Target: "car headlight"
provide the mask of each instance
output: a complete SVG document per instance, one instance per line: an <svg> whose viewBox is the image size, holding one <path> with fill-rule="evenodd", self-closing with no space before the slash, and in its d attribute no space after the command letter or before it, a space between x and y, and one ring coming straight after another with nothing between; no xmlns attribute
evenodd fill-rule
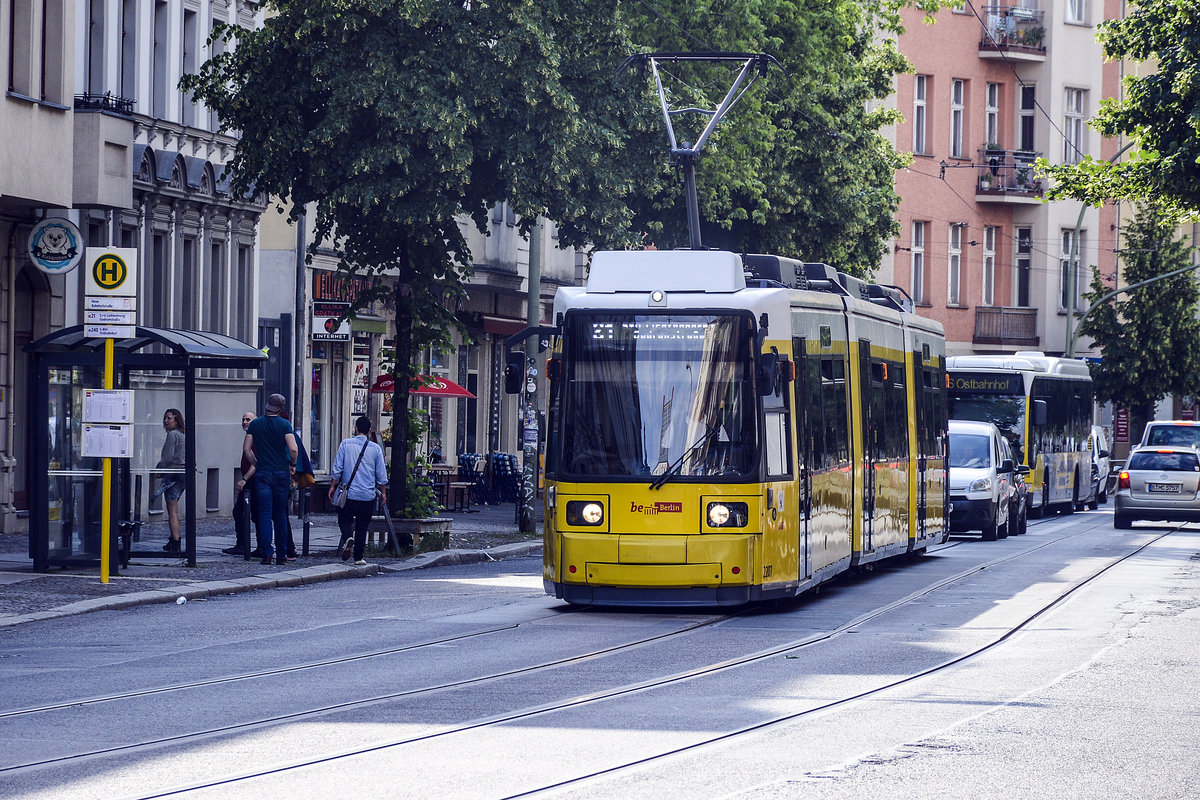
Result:
<svg viewBox="0 0 1200 800"><path fill-rule="evenodd" d="M992 486L990 477L986 477L978 479L971 483L968 489L969 492L990 492Z"/></svg>
<svg viewBox="0 0 1200 800"><path fill-rule="evenodd" d="M604 519L604 512L603 505L597 501L569 501L566 506L566 520L569 525L590 526L597 526L602 524Z"/></svg>
<svg viewBox="0 0 1200 800"><path fill-rule="evenodd" d="M715 528L730 527L746 527L748 520L748 504L741 502L713 502L708 504L706 514L708 525Z"/></svg>

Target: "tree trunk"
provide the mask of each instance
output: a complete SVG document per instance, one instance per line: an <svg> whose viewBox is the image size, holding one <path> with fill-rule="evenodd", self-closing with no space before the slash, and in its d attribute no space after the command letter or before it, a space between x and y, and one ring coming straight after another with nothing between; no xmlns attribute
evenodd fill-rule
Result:
<svg viewBox="0 0 1200 800"><path fill-rule="evenodd" d="M407 501L407 485L408 457L410 446L408 416L412 366L411 341L412 319L408 309L408 298L405 292L404 267L397 279L394 298L395 318L395 364L393 372L394 381L392 411L392 445L389 500L389 512L393 518L403 517Z"/></svg>
<svg viewBox="0 0 1200 800"><path fill-rule="evenodd" d="M1155 411L1155 402L1149 402L1129 408L1130 422L1130 448L1134 447L1141 442L1147 423L1153 420Z"/></svg>

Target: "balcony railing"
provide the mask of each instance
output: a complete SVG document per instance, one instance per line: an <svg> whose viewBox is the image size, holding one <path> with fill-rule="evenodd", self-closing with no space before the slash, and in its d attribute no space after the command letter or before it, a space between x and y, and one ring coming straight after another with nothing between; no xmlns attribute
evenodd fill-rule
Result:
<svg viewBox="0 0 1200 800"><path fill-rule="evenodd" d="M979 153L977 187L977 194L988 194L1003 195L1009 193L1030 197L1040 196L1044 190L1043 179L1034 176L1034 162L1041 152L980 149Z"/></svg>
<svg viewBox="0 0 1200 800"><path fill-rule="evenodd" d="M985 18L985 28L981 36L980 49L993 51L1002 50L1045 55L1045 40L1044 11L1030 8L993 6L986 9Z"/></svg>
<svg viewBox="0 0 1200 800"><path fill-rule="evenodd" d="M129 116L133 115L134 100L114 95L110 92L102 94L93 94L85 93L74 97L74 109L79 110L92 110L111 111L118 114Z"/></svg>
<svg viewBox="0 0 1200 800"><path fill-rule="evenodd" d="M1039 342L1037 331L1037 308L977 306L975 310L975 326L973 342L977 344L1009 345L1016 346L1036 346Z"/></svg>

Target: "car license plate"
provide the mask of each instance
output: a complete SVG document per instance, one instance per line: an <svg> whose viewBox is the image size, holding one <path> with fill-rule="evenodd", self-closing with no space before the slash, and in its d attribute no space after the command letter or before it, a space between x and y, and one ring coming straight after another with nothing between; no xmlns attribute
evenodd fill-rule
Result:
<svg viewBox="0 0 1200 800"><path fill-rule="evenodd" d="M1169 483L1148 483L1147 486L1148 491L1152 493L1179 493L1181 488L1181 484Z"/></svg>

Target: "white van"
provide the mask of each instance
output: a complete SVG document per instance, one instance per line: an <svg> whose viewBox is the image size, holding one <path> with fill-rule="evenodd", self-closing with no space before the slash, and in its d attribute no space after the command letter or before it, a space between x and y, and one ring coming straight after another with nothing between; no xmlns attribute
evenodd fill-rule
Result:
<svg viewBox="0 0 1200 800"><path fill-rule="evenodd" d="M1015 491L1014 472L1017 468L1009 457L999 429L993 423L959 420L949 420L949 487L951 506L950 531L980 531L984 540L1004 539L1010 532L1010 510Z"/></svg>

